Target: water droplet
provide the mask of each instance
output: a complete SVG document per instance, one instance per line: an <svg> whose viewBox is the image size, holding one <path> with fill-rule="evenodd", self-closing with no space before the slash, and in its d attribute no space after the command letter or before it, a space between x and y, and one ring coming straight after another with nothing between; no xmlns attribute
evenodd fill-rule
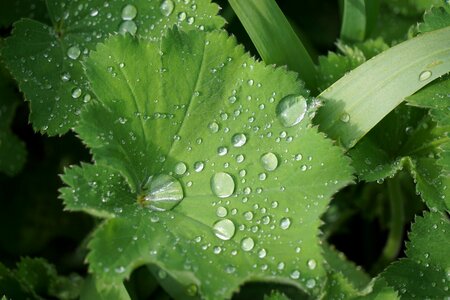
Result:
<svg viewBox="0 0 450 300"><path fill-rule="evenodd" d="M273 153L271 152L269 152L261 156L261 159L260 159L263 166L267 171L272 171L276 169L278 165L278 160L277 156Z"/></svg>
<svg viewBox="0 0 450 300"><path fill-rule="evenodd" d="M236 156L236 162L238 163L242 163L245 159L244 155L240 154Z"/></svg>
<svg viewBox="0 0 450 300"><path fill-rule="evenodd" d="M293 270L295 271L291 272L290 277L293 279L298 279L300 276L300 272L297 270Z"/></svg>
<svg viewBox="0 0 450 300"><path fill-rule="evenodd" d="M259 180L263 181L267 178L267 174L265 173L261 173L258 175L259 179Z"/></svg>
<svg viewBox="0 0 450 300"><path fill-rule="evenodd" d="M198 161L194 163L194 170L197 172L201 172L204 168L204 163L202 161Z"/></svg>
<svg viewBox="0 0 450 300"><path fill-rule="evenodd" d="M286 127L291 127L297 124L302 121L306 113L307 109L307 103L305 97L301 96L289 95L281 99L276 108L276 113L278 118L282 124Z"/></svg>
<svg viewBox="0 0 450 300"><path fill-rule="evenodd" d="M291 224L291 222L290 218L282 218L280 221L280 225L281 229L285 230L289 228Z"/></svg>
<svg viewBox="0 0 450 300"><path fill-rule="evenodd" d="M241 240L241 246L242 250L247 251L251 251L254 247L255 244L253 239L250 237L246 237Z"/></svg>
<svg viewBox="0 0 450 300"><path fill-rule="evenodd" d="M425 81L429 79L432 75L432 72L428 70L424 70L426 71L421 72L419 76L419 80L421 81Z"/></svg>
<svg viewBox="0 0 450 300"><path fill-rule="evenodd" d="M213 253L216 254L220 254L222 250L223 249L219 246L215 246L213 249Z"/></svg>
<svg viewBox="0 0 450 300"><path fill-rule="evenodd" d="M267 253L267 252L264 248L262 249L258 252L258 256L259 258L263 258L266 257Z"/></svg>
<svg viewBox="0 0 450 300"><path fill-rule="evenodd" d="M253 218L253 213L250 211L248 211L244 213L244 218L248 221L252 220Z"/></svg>
<svg viewBox="0 0 450 300"><path fill-rule="evenodd" d="M160 8L160 10L163 15L166 16L170 16L172 13L174 9L174 5L175 6L172 0L165 0L161 3Z"/></svg>
<svg viewBox="0 0 450 300"><path fill-rule="evenodd" d="M184 193L181 184L178 180L171 176L164 174L155 176L151 176L146 183L143 188L144 194L140 200L142 205L151 209L155 211L166 211L171 209L175 207L184 197Z"/></svg>
<svg viewBox="0 0 450 300"><path fill-rule="evenodd" d="M233 222L231 220L227 219L223 219L218 221L213 225L213 230L215 235L219 238L223 240L229 240L234 236L235 230L235 226Z"/></svg>
<svg viewBox="0 0 450 300"><path fill-rule="evenodd" d="M211 132L213 133L217 133L219 129L219 127L218 123L214 122L210 122L212 123L209 123L208 127Z"/></svg>
<svg viewBox="0 0 450 300"><path fill-rule="evenodd" d="M228 152L228 148L226 147L222 146L217 149L217 154L218 152L219 156L223 156L227 154Z"/></svg>
<svg viewBox="0 0 450 300"><path fill-rule="evenodd" d="M123 22L122 22L119 28L119 33L123 35L127 33L132 34L130 35L135 35L137 31L137 26L134 21L128 20Z"/></svg>
<svg viewBox="0 0 450 300"><path fill-rule="evenodd" d="M348 113L344 113L340 116L340 120L345 123L348 123L350 119L350 115Z"/></svg>
<svg viewBox="0 0 450 300"><path fill-rule="evenodd" d="M216 215L219 217L225 217L228 213L227 209L224 207L221 206L217 208Z"/></svg>
<svg viewBox="0 0 450 300"><path fill-rule="evenodd" d="M316 283L315 279L309 279L308 281L307 279L306 286L306 287L311 289L315 287Z"/></svg>
<svg viewBox="0 0 450 300"><path fill-rule="evenodd" d="M238 133L234 135L233 135L232 139L232 143L234 147L241 147L246 144L247 139L246 135L242 133Z"/></svg>
<svg viewBox="0 0 450 300"><path fill-rule="evenodd" d="M137 10L135 6L130 4L128 4L122 9L122 13L121 14L122 20L132 20L136 17L137 13Z"/></svg>
<svg viewBox="0 0 450 300"><path fill-rule="evenodd" d="M72 98L76 99L80 97L82 93L82 90L79 88L74 88L72 91Z"/></svg>
<svg viewBox="0 0 450 300"><path fill-rule="evenodd" d="M314 259L310 259L307 261L307 265L309 269L314 270L316 268L317 264L315 260Z"/></svg>
<svg viewBox="0 0 450 300"><path fill-rule="evenodd" d="M211 178L211 188L214 194L219 197L221 198L225 198L231 196L233 193L235 188L235 184L233 179L231 175L227 173L223 172L221 172L214 174Z"/></svg>
<svg viewBox="0 0 450 300"><path fill-rule="evenodd" d="M79 48L77 47L79 46L74 46L70 47L67 51L67 54L69 58L75 60L80 56L81 52Z"/></svg>
<svg viewBox="0 0 450 300"><path fill-rule="evenodd" d="M185 12L180 12L178 15L178 19L180 22L185 20L187 16Z"/></svg>
<svg viewBox="0 0 450 300"><path fill-rule="evenodd" d="M187 168L186 164L183 162L179 162L175 165L175 169L174 170L177 175L182 175L186 172Z"/></svg>
<svg viewBox="0 0 450 300"><path fill-rule="evenodd" d="M190 26L191 25L195 22L195 18L191 16L192 17L188 17L187 22Z"/></svg>
<svg viewBox="0 0 450 300"><path fill-rule="evenodd" d="M64 82L68 82L71 78L71 77L70 73L66 72L62 74L61 75L61 80Z"/></svg>

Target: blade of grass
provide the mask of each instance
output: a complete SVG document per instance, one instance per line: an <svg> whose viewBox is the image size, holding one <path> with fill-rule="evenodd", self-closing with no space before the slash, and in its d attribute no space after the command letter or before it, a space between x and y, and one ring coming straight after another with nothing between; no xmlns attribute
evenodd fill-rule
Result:
<svg viewBox="0 0 450 300"><path fill-rule="evenodd" d="M379 0L366 0L366 28L365 37L368 37L375 28L376 26L379 12L380 2Z"/></svg>
<svg viewBox="0 0 450 300"><path fill-rule="evenodd" d="M228 0L246 30L264 62L268 64L287 65L289 69L298 72L300 76L305 82L307 87L314 90L316 86L315 66L311 58L306 49L290 25L283 13L274 0Z"/></svg>
<svg viewBox="0 0 450 300"><path fill-rule="evenodd" d="M324 105L319 111L315 119L320 129L348 149L352 147L372 128L408 96L413 94L427 84L450 71L450 26L442 29L423 34L389 49L363 64L336 82L320 94L319 98L323 100Z"/></svg>
<svg viewBox="0 0 450 300"><path fill-rule="evenodd" d="M365 0L345 0L344 5L341 30L340 35L341 39L347 42L363 41L365 36L366 30L366 7Z"/></svg>

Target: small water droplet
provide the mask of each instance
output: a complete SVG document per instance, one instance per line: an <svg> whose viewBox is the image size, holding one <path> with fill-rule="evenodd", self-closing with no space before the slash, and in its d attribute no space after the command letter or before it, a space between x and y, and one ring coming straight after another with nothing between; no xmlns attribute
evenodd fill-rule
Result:
<svg viewBox="0 0 450 300"><path fill-rule="evenodd" d="M300 272L297 270L295 270L291 272L290 277L293 279L298 279L300 276Z"/></svg>
<svg viewBox="0 0 450 300"><path fill-rule="evenodd" d="M340 116L340 120L345 123L348 123L350 120L350 115L348 113L344 113Z"/></svg>
<svg viewBox="0 0 450 300"><path fill-rule="evenodd" d="M122 22L119 28L119 33L123 35L127 33L132 34L130 35L135 35L137 31L137 26L134 21L128 20L123 22Z"/></svg>
<svg viewBox="0 0 450 300"><path fill-rule="evenodd" d="M173 11L175 6L173 1L171 0L163 0L160 6L160 10L163 15L166 16L166 17L171 15Z"/></svg>
<svg viewBox="0 0 450 300"><path fill-rule="evenodd" d="M194 170L197 172L201 172L204 168L204 163L202 161L198 161L194 163Z"/></svg>
<svg viewBox="0 0 450 300"><path fill-rule="evenodd" d="M244 155L240 154L236 156L236 162L238 163L242 163L245 159Z"/></svg>
<svg viewBox="0 0 450 300"><path fill-rule="evenodd" d="M233 135L232 139L232 143L234 147L241 147L246 144L247 140L247 138L245 134L241 133L236 133L238 134Z"/></svg>
<svg viewBox="0 0 450 300"><path fill-rule="evenodd" d="M248 211L244 213L244 218L248 221L252 220L253 218L253 213L250 211Z"/></svg>
<svg viewBox="0 0 450 300"><path fill-rule="evenodd" d="M216 215L219 217L223 217L227 216L228 212L226 208L222 206L218 207L216 211Z"/></svg>
<svg viewBox="0 0 450 300"><path fill-rule="evenodd" d="M218 123L214 122L210 122L212 123L209 123L208 127L211 132L213 133L217 133L219 129L219 127Z"/></svg>
<svg viewBox="0 0 450 300"><path fill-rule="evenodd" d="M301 96L292 95L288 95L280 100L276 108L276 113L278 118L282 124L286 127L291 127L297 124L302 121L306 113L307 109L307 103L305 97Z"/></svg>
<svg viewBox="0 0 450 300"><path fill-rule="evenodd" d="M71 77L70 73L66 72L62 74L61 75L61 80L64 82L68 82L71 78Z"/></svg>
<svg viewBox="0 0 450 300"><path fill-rule="evenodd" d="M316 268L317 264L315 260L314 259L310 259L307 261L307 265L310 270L314 270Z"/></svg>
<svg viewBox="0 0 450 300"><path fill-rule="evenodd" d="M183 162L178 162L175 166L174 170L177 175L182 175L187 171L187 167L185 163Z"/></svg>
<svg viewBox="0 0 450 300"><path fill-rule="evenodd" d="M277 156L273 153L271 152L269 152L262 155L260 159L263 166L267 171L274 171L278 166L278 160Z"/></svg>
<svg viewBox="0 0 450 300"><path fill-rule="evenodd" d="M281 229L285 230L289 228L291 224L291 222L290 218L282 218L280 221L280 225Z"/></svg>
<svg viewBox="0 0 450 300"><path fill-rule="evenodd" d="M235 226L233 222L231 220L227 219L223 219L218 221L213 225L213 230L215 235L219 238L223 240L229 240L234 236L235 230Z"/></svg>
<svg viewBox="0 0 450 300"><path fill-rule="evenodd" d="M130 4L129 4L124 7L123 7L121 15L123 21L124 20L132 20L136 17L137 13L137 10L135 6Z"/></svg>
<svg viewBox="0 0 450 300"><path fill-rule="evenodd" d="M228 152L228 148L226 147L222 146L217 149L217 154L218 152L219 156L223 156L227 154Z"/></svg>
<svg viewBox="0 0 450 300"><path fill-rule="evenodd" d="M69 58L75 60L80 56L81 52L78 46L72 46L67 50L67 54Z"/></svg>
<svg viewBox="0 0 450 300"><path fill-rule="evenodd" d="M262 249L258 252L258 256L259 258L263 258L266 257L267 253L267 252L264 248Z"/></svg>
<svg viewBox="0 0 450 300"><path fill-rule="evenodd" d="M178 15L178 19L180 22L185 20L187 16L185 12L180 12Z"/></svg>
<svg viewBox="0 0 450 300"><path fill-rule="evenodd" d="M419 76L419 81L425 81L429 79L432 75L432 72L428 70L424 70L426 71L421 72Z"/></svg>
<svg viewBox="0 0 450 300"><path fill-rule="evenodd" d="M72 98L76 99L80 97L82 93L82 90L79 88L74 88L72 91Z"/></svg>
<svg viewBox="0 0 450 300"><path fill-rule="evenodd" d="M306 286L306 287L311 289L315 287L316 283L315 279L309 279L308 281L307 279Z"/></svg>
<svg viewBox="0 0 450 300"><path fill-rule="evenodd" d="M217 197L224 198L231 196L233 193L235 188L235 184L233 179L231 175L227 173L223 172L221 172L214 174L211 178L211 187L212 191Z"/></svg>
<svg viewBox="0 0 450 300"><path fill-rule="evenodd" d="M250 237L246 237L241 240L241 246L242 250L247 251L251 251L254 247L255 244L253 239Z"/></svg>
<svg viewBox="0 0 450 300"><path fill-rule="evenodd" d="M166 211L171 209L175 207L184 197L184 193L181 184L178 180L171 176L164 174L154 176L150 176L146 184L144 185L143 190L144 194L139 199L142 205L149 208L154 211Z"/></svg>

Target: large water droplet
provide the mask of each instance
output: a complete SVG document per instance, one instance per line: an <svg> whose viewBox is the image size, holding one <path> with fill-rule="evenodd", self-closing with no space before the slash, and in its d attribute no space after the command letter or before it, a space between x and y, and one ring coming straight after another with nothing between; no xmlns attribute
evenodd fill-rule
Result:
<svg viewBox="0 0 450 300"><path fill-rule="evenodd" d="M309 279L308 281L307 279L306 286L306 287L311 289L315 287L316 283L315 279Z"/></svg>
<svg viewBox="0 0 450 300"><path fill-rule="evenodd" d="M160 7L161 13L165 16L170 16L173 11L175 6L172 0L165 0L161 3Z"/></svg>
<svg viewBox="0 0 450 300"><path fill-rule="evenodd" d="M428 80L432 75L432 72L428 70L424 70L426 71L421 72L419 76L419 80L422 81Z"/></svg>
<svg viewBox="0 0 450 300"><path fill-rule="evenodd" d="M72 98L76 99L80 97L82 93L82 90L79 88L74 88L72 91Z"/></svg>
<svg viewBox="0 0 450 300"><path fill-rule="evenodd" d="M281 229L285 230L289 228L291 224L291 222L290 218L282 218L280 221L280 225Z"/></svg>
<svg viewBox="0 0 450 300"><path fill-rule="evenodd" d="M293 270L295 271L291 272L290 277L293 279L298 279L300 276L300 272L297 270Z"/></svg>
<svg viewBox="0 0 450 300"><path fill-rule="evenodd" d="M187 168L186 164L183 162L178 162L175 166L174 170L177 175L182 175L186 172Z"/></svg>
<svg viewBox="0 0 450 300"><path fill-rule="evenodd" d="M218 221L213 225L214 234L219 238L223 240L229 240L234 236L235 230L235 226L233 222L231 220L227 219L223 219Z"/></svg>
<svg viewBox="0 0 450 300"><path fill-rule="evenodd" d="M307 103L305 97L293 95L289 95L281 99L276 108L276 113L278 118L283 125L287 127L291 127L297 124L302 121L306 113L307 109Z"/></svg>
<svg viewBox="0 0 450 300"><path fill-rule="evenodd" d="M251 251L254 247L255 244L253 239L250 237L246 237L241 240L241 246L242 250L247 251Z"/></svg>
<svg viewBox="0 0 450 300"><path fill-rule="evenodd" d="M181 184L178 180L171 176L164 174L155 176L151 176L146 183L143 188L144 194L141 200L142 202L141 204L155 211L165 211L169 210L173 208L183 199L184 193Z"/></svg>
<svg viewBox="0 0 450 300"><path fill-rule="evenodd" d="M278 165L278 160L277 156L273 153L271 152L265 153L267 154L262 155L260 159L263 166L267 171L272 171L276 169Z"/></svg>
<svg viewBox="0 0 450 300"><path fill-rule="evenodd" d="M136 17L137 13L137 10L135 6L130 4L127 4L122 10L121 16L123 20L132 20Z"/></svg>
<svg viewBox="0 0 450 300"><path fill-rule="evenodd" d="M119 28L119 33L123 35L127 33L130 33L131 35L135 35L137 31L137 26L134 21L128 20L123 22L122 22Z"/></svg>
<svg viewBox="0 0 450 300"><path fill-rule="evenodd" d="M238 134L233 135L232 139L232 143L234 147L240 147L246 144L247 138L245 134L241 133L236 133Z"/></svg>
<svg viewBox="0 0 450 300"><path fill-rule="evenodd" d="M221 206L219 207L218 207L216 211L216 215L219 217L225 217L228 213L227 209L225 207Z"/></svg>
<svg viewBox="0 0 450 300"><path fill-rule="evenodd" d="M79 46L74 46L70 47L67 51L67 53L68 57L74 60L75 60L80 56L81 52L79 48L77 47Z"/></svg>
<svg viewBox="0 0 450 300"><path fill-rule="evenodd" d="M231 196L233 193L235 188L235 184L233 179L231 175L227 173L223 172L221 172L214 174L211 178L211 188L214 194L219 197L221 198L225 198Z"/></svg>

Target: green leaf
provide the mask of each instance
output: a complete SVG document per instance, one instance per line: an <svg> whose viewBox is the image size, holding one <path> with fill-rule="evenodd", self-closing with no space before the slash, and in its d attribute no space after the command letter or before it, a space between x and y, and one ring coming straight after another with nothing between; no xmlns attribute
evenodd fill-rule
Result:
<svg viewBox="0 0 450 300"><path fill-rule="evenodd" d="M235 12L252 40L258 52L266 64L286 65L291 70L298 72L308 88L312 89L316 89L315 67L313 61L302 42L292 28L287 19L274 0L248 0L244 1L234 0L230 0L229 2Z"/></svg>
<svg viewBox="0 0 450 300"><path fill-rule="evenodd" d="M166 0L157 4L150 4L145 0L135 1L133 5L120 0L109 1L106 6L104 1L97 0L82 4L71 2L67 6L65 1L59 0L48 1L48 8L53 27L36 21L25 19L15 23L12 37L7 39L2 51L3 58L7 66L19 84L20 89L31 103L31 121L35 129L50 135L63 134L76 125L83 105L91 100L92 94L80 63L97 44L115 32L131 32L148 39L159 39L166 29L175 25L187 29L199 28L205 30L220 28L224 23L223 19L216 16L219 7L206 0L198 0L173 4L173 0Z"/></svg>
<svg viewBox="0 0 450 300"><path fill-rule="evenodd" d="M449 71L450 67L450 26L442 29L426 33L391 48L363 64L342 78L319 95L325 106L319 111L315 120L320 126L321 130L348 148L352 147L391 111L402 102L404 98L412 94L430 82Z"/></svg>
<svg viewBox="0 0 450 300"><path fill-rule="evenodd" d="M414 16L422 14L425 10L430 8L433 4L434 6L442 4L445 0L384 0L383 2L387 5L394 11L403 15L410 16Z"/></svg>
<svg viewBox="0 0 450 300"><path fill-rule="evenodd" d="M247 280L274 280L294 285L312 294L318 293L326 276L318 238L321 215L324 211L332 194L351 181L351 169L340 148L335 147L311 126L310 122L316 102L310 101L308 110L303 101L308 96L295 74L256 62L224 32L205 33L197 32L184 33L174 30L159 43L119 36L99 45L86 63L87 73L98 101L92 102L83 113L77 132L93 153L96 165L67 170L64 180L71 186L61 191L70 210L82 210L110 218L96 231L90 246L91 251L88 257L90 269L104 287L123 280L139 265L153 263L185 285L187 291L197 292L207 299L229 297ZM293 103L293 109L279 121L277 111ZM178 203L156 202L157 199L182 200ZM113 77L107 68L112 66L117 74ZM101 201L109 191L110 197Z"/></svg>
<svg viewBox="0 0 450 300"><path fill-rule="evenodd" d="M89 275L85 280L80 293L80 300L89 300L93 299L100 300L107 300L111 299L120 300L131 300L127 292L127 291L122 283L118 284L119 285L109 287L109 289L105 291L106 290L99 291L96 285L96 281L95 276Z"/></svg>
<svg viewBox="0 0 450 300"><path fill-rule="evenodd" d="M434 124L424 110L409 107L402 105L396 109L381 122L349 152L360 180L371 181L381 181L388 177L392 177L400 170L408 168L416 182L417 191L421 194L423 199L430 208L444 210L450 207L450 197L448 193L448 182L437 157L441 151L439 146L447 141L442 139ZM381 145L378 141L384 141Z"/></svg>
<svg viewBox="0 0 450 300"><path fill-rule="evenodd" d="M387 282L391 286L405 299L413 298L422 299L428 298L437 299L443 299L448 296L448 291L449 283L448 272L450 268L450 261L448 254L450 251L450 242L448 233L450 229L450 223L448 217L439 213L433 213L425 212L423 217L418 217L412 227L409 237L410 241L407 245L406 253L408 258L404 258L388 267L382 276Z"/></svg>
<svg viewBox="0 0 450 300"><path fill-rule="evenodd" d="M2 66L0 66L0 171L10 176L16 175L24 166L26 159L26 153L25 144L12 132L10 127L17 107L19 103L18 95L14 89L14 84Z"/></svg>
<svg viewBox="0 0 450 300"><path fill-rule="evenodd" d="M284 294L280 292L276 291L272 291L270 295L266 295L264 296L264 300L289 300L289 298Z"/></svg>
<svg viewBox="0 0 450 300"><path fill-rule="evenodd" d="M352 41L363 41L366 33L366 0L344 0L344 5L340 37L345 41L351 42Z"/></svg>
<svg viewBox="0 0 450 300"><path fill-rule="evenodd" d="M437 7L433 7L429 10L426 11L423 17L424 22L419 24L418 27L419 32L427 32L450 26L450 3L442 1L444 5Z"/></svg>

